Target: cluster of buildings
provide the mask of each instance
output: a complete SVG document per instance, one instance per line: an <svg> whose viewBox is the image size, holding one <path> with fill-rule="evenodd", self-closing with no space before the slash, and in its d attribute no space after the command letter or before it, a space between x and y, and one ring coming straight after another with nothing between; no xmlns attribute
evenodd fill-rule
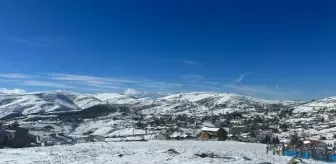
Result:
<svg viewBox="0 0 336 164"><path fill-rule="evenodd" d="M1 123L0 126L0 147L9 147L16 148L29 146L33 143L35 143L35 145L38 141L38 138L30 134L29 133L28 129L20 127L19 126L16 121L15 123L14 123L10 125L4 126Z"/></svg>
<svg viewBox="0 0 336 164"><path fill-rule="evenodd" d="M224 141L228 139L228 132L222 128L215 128L207 127L203 127L198 134L192 133L190 131L183 129L176 129L172 131L168 132L170 131L161 132L156 135L155 135L154 139L161 140L213 140Z"/></svg>

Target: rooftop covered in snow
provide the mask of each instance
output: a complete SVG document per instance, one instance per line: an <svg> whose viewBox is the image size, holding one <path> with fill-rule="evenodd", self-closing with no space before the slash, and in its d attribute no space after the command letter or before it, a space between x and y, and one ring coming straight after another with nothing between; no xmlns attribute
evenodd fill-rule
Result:
<svg viewBox="0 0 336 164"><path fill-rule="evenodd" d="M221 128L212 128L208 127L204 127L200 130L205 131L216 132Z"/></svg>

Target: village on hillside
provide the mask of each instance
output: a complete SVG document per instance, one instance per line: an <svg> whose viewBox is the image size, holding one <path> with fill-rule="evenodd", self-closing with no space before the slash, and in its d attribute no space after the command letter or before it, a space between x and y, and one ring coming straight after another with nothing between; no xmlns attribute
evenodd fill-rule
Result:
<svg viewBox="0 0 336 164"><path fill-rule="evenodd" d="M22 101L31 99L31 94L3 95L3 103L12 102L4 108L0 131L0 147L12 148L63 145L73 145L81 143L104 142L143 142L151 140L172 141L190 141L203 142L201 141L255 143L263 145L265 152L287 156L329 161L335 161L336 121L336 113L335 98L316 100L307 102L263 100L234 94L218 93L188 93L173 95L156 99L138 99L116 94L102 96L110 99L103 101L98 101L95 97L73 93L56 91L58 92L32 93L38 95L42 99L32 99L35 101ZM56 110L46 111L44 107L49 104L54 105ZM77 108L69 110L64 106ZM78 108L81 104L82 109Z"/></svg>
<svg viewBox="0 0 336 164"><path fill-rule="evenodd" d="M282 155L307 159L314 158L312 159L327 161L336 161L336 149L335 145L336 131L336 122L333 110L326 112L325 108L314 108L313 112L305 112L293 113L294 109L276 109L283 106L273 106L273 110L267 110L265 115L265 109L256 110L255 112L236 112L225 114L212 114L201 116L183 114L173 115L168 114L150 115L146 115L139 113L128 113L122 107L120 112L113 113L103 117L83 120L82 124L76 124L81 119L74 117L45 117L38 115L23 119L12 119L1 125L0 136L0 147L6 147L15 148L35 146L47 146L93 142L123 142L127 141L132 142L154 140L177 140L182 141L187 140L210 141L235 141L265 144L265 152L277 155ZM74 127L71 132L67 131L70 127Z"/></svg>

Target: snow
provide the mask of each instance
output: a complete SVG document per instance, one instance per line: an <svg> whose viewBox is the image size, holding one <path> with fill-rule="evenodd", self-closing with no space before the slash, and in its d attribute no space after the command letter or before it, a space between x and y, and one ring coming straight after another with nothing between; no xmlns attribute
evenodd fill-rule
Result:
<svg viewBox="0 0 336 164"><path fill-rule="evenodd" d="M280 164L287 164L291 158L289 157L265 154L265 145L248 143L230 142L206 141L150 141L148 142L107 142L85 143L68 146L37 147L33 148L11 149L1 149L0 152L2 156L0 159L0 164L33 164L37 163L50 164L89 164L104 163L123 164L127 163L138 164L155 164L159 163L180 164L200 164L209 163L254 164L264 162L268 162ZM221 156L227 156L233 159L213 158L202 158L194 156L195 153L206 153L208 152L212 152ZM181 154L172 154L167 152L168 149L174 149ZM306 160L307 163L314 164L319 164L324 163L311 160ZM252 159L252 161L246 161L242 158L245 157ZM124 155L121 157L117 156L120 154Z"/></svg>
<svg viewBox="0 0 336 164"><path fill-rule="evenodd" d="M324 129L319 131L319 134L329 133L334 132L336 132L336 127L332 127L334 128Z"/></svg>
<svg viewBox="0 0 336 164"><path fill-rule="evenodd" d="M240 110L246 112L256 111L251 104L262 103L266 104L273 103L286 103L281 101L266 100L243 96L238 94L226 93L198 92L176 94L156 99L152 98L143 98L137 99L133 97L117 93L82 94L66 91L33 92L28 93L17 91L15 92L0 92L0 118L13 114L20 115L25 115L41 113L63 112L74 111L90 108L90 107L102 104L126 104L131 105L135 108L141 108L143 114L189 114L205 115L212 111L213 114L228 113ZM186 105L187 103L187 108L182 108ZM215 108L211 107L219 106Z"/></svg>
<svg viewBox="0 0 336 164"><path fill-rule="evenodd" d="M300 106L296 108L295 108L293 112L293 113L308 112L313 111L314 107L306 106Z"/></svg>
<svg viewBox="0 0 336 164"><path fill-rule="evenodd" d="M303 144L310 144L312 142L310 140L307 140L303 141Z"/></svg>
<svg viewBox="0 0 336 164"><path fill-rule="evenodd" d="M114 129L110 127L100 127L102 128L98 128L95 132L94 130L93 135L98 135L103 136L107 135L113 131Z"/></svg>
<svg viewBox="0 0 336 164"><path fill-rule="evenodd" d="M183 132L174 132L169 136L172 138L179 137L183 135Z"/></svg>
<svg viewBox="0 0 336 164"><path fill-rule="evenodd" d="M20 89L12 89L0 88L0 93L5 94L17 94L24 93L27 91Z"/></svg>
<svg viewBox="0 0 336 164"><path fill-rule="evenodd" d="M93 95L76 93L67 91L33 92L28 93L22 92L8 92L4 90L2 92L0 89L0 118L12 114L26 115L40 113L62 112L71 111L75 111L92 107L92 106L109 103L116 104L124 104L134 102L136 99L115 93L108 93Z"/></svg>
<svg viewBox="0 0 336 164"><path fill-rule="evenodd" d="M113 120L109 117L105 118L100 118L99 120L91 119L87 119L76 128L72 134L75 135L81 135L85 133L90 131L93 132L94 135L111 136L115 134L116 136L122 135L126 133L126 135L130 135L130 133L133 134L133 131L128 129L128 128L122 128L124 127L132 125L130 124L132 123L126 120ZM130 132L121 132L122 130L127 131L132 131ZM131 129L133 129L134 128L129 128Z"/></svg>
<svg viewBox="0 0 336 164"><path fill-rule="evenodd" d="M133 98L128 96L116 93L101 93L97 94L93 95L93 96L102 101L103 101L113 104L125 104L134 102L136 99Z"/></svg>
<svg viewBox="0 0 336 164"><path fill-rule="evenodd" d="M126 128L124 129L117 130L109 134L109 136L132 136L133 134L136 135L145 135L146 133L146 131L141 129Z"/></svg>
<svg viewBox="0 0 336 164"><path fill-rule="evenodd" d="M205 131L217 132L219 129L220 128L214 128L204 127L200 130Z"/></svg>
<svg viewBox="0 0 336 164"><path fill-rule="evenodd" d="M185 114L189 115L193 114L202 115L206 115L210 113L217 114L231 113L232 112L239 111L250 112L255 111L253 104L289 104L295 104L295 101L287 101L267 100L259 99L231 93L224 93L202 92L193 92L187 93L175 94L160 98L156 99L155 103L157 106L150 108L148 108L142 111L145 114Z"/></svg>
<svg viewBox="0 0 336 164"><path fill-rule="evenodd" d="M300 122L310 122L314 120L314 118L292 118L294 119L289 119L285 121L287 123L298 122L302 121Z"/></svg>
<svg viewBox="0 0 336 164"><path fill-rule="evenodd" d="M171 95L161 98L158 99L167 100L180 99L187 100L193 102L195 102L203 99L206 98L213 96L213 94L207 93L197 92L192 92L194 93L177 94Z"/></svg>
<svg viewBox="0 0 336 164"><path fill-rule="evenodd" d="M0 110L0 117L6 116L7 115L11 113L16 113L25 115L30 114L42 112L50 112L62 110L64 111L71 110L78 110L78 109L77 105L73 103L65 93L55 92L44 92L42 93L31 93L9 94L0 94L0 105L1 103Z"/></svg>
<svg viewBox="0 0 336 164"><path fill-rule="evenodd" d="M313 101L309 103L304 104L295 108L294 113L307 112L312 112L320 109L327 108L335 108L336 106L336 97L329 97L319 100Z"/></svg>
<svg viewBox="0 0 336 164"><path fill-rule="evenodd" d="M192 102L196 102L203 99L208 98L214 98L218 101L216 103L218 104L225 103L229 101L232 101L232 103L237 103L235 102L247 100L263 103L276 104L280 103L285 104L293 104L297 102L295 101L287 101L271 100L267 100L256 98L240 95L232 93L224 93L204 92L192 92L190 93L176 94L167 96L159 99L164 100L170 100L179 99L186 100Z"/></svg>
<svg viewBox="0 0 336 164"><path fill-rule="evenodd" d="M89 108L96 105L103 104L102 101L92 96L85 95L81 95L77 97L74 101L74 102L79 108L84 109Z"/></svg>
<svg viewBox="0 0 336 164"><path fill-rule="evenodd" d="M215 126L215 125L209 122L203 122L203 127L205 127L214 128Z"/></svg>

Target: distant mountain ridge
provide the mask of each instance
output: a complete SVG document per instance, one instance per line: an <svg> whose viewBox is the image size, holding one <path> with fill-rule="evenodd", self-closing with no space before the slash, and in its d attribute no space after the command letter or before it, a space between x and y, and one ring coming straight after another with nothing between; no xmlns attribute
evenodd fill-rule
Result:
<svg viewBox="0 0 336 164"><path fill-rule="evenodd" d="M14 93L10 94L6 93L0 93L0 118L10 115L14 114L21 115L26 115L40 113L47 113L61 111L69 111L80 110L92 107L93 106L103 104L105 104L109 101L103 102L105 101L99 99L93 95L85 94L81 94L72 92L62 91L56 91L52 92L43 92L21 93Z"/></svg>
<svg viewBox="0 0 336 164"><path fill-rule="evenodd" d="M310 102L308 102L296 107L294 111L294 113L311 112L322 110L336 110L336 96L332 96L334 97L330 97L318 100L314 100Z"/></svg>
<svg viewBox="0 0 336 164"><path fill-rule="evenodd" d="M13 92L0 93L0 121L6 125L18 121L21 126L30 129L31 133L40 136L48 137L52 134L62 134L78 136L95 135L110 137L130 136L134 133L141 134L147 134L146 128L150 129L148 135L156 134L167 129L178 127L189 133L198 134L198 131L194 131L195 125L198 130L202 127L211 125L217 127L229 127L233 126L233 133L236 130L246 133L253 133L252 125L265 132L271 130L278 135L283 138L290 136L293 131L310 134L311 136L324 135L332 139L336 133L336 98L332 97L307 102L297 101L267 100L230 93L197 92L174 94L158 98L151 98L149 97L139 98L117 93L84 94L66 91L52 91L50 92L34 92L30 93L20 92ZM246 126L247 128L239 129Z"/></svg>
<svg viewBox="0 0 336 164"><path fill-rule="evenodd" d="M129 105L135 109L139 109L145 114L186 114L190 113L205 114L210 112L217 113L225 113L237 111L254 111L256 105L274 104L291 105L295 105L297 101L266 100L229 93L198 92L175 94L158 98L137 98L117 93L84 94L67 91L34 92L26 93L18 91L16 92L0 92L0 118L10 115L25 115L41 113L45 113L62 112L82 110L98 105L107 104L122 104Z"/></svg>

